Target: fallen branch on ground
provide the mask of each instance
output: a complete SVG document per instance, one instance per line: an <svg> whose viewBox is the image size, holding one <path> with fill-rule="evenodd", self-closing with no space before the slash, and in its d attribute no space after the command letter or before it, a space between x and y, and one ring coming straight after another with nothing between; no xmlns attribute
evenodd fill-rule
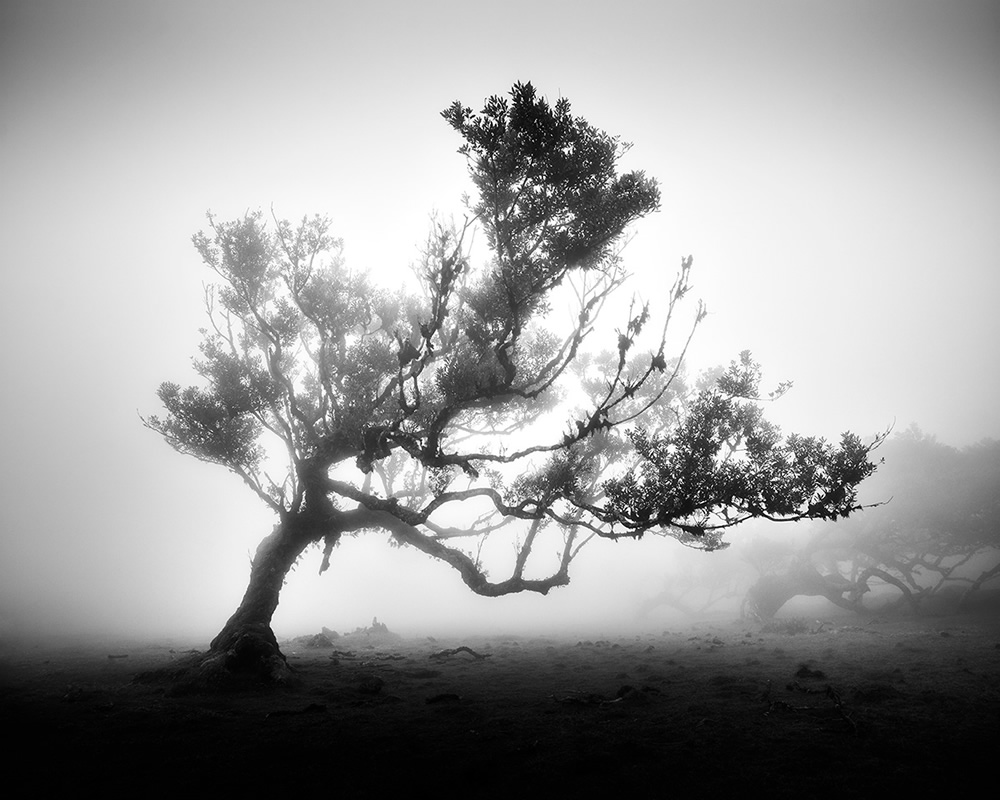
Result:
<svg viewBox="0 0 1000 800"><path fill-rule="evenodd" d="M434 659L441 659L457 655L462 652L466 652L478 660L481 660L490 657L491 654L480 654L466 646L461 646L453 649L445 649L430 655L429 658Z"/></svg>

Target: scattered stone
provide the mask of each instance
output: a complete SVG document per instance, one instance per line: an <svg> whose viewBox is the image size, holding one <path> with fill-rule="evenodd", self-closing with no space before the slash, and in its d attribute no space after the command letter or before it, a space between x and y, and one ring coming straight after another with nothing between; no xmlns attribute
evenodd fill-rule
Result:
<svg viewBox="0 0 1000 800"><path fill-rule="evenodd" d="M400 641L403 637L389 630L386 624L378 621L377 617L374 617L370 626L363 628L360 627L355 629L349 638L363 635L371 639L382 642L391 641Z"/></svg>
<svg viewBox="0 0 1000 800"><path fill-rule="evenodd" d="M641 691L629 685L622 685L616 694L615 700L610 702L621 702L628 705L640 705L648 702L648 697L645 693L645 688Z"/></svg>
<svg viewBox="0 0 1000 800"><path fill-rule="evenodd" d="M377 616L374 617L370 626L366 628L362 628L360 627L355 629L354 633L375 634L384 634L389 633L387 625L378 621Z"/></svg>
<svg viewBox="0 0 1000 800"><path fill-rule="evenodd" d="M811 669L803 663L796 672L794 676L801 678L822 679L826 677L824 671Z"/></svg>
<svg viewBox="0 0 1000 800"><path fill-rule="evenodd" d="M311 636L307 635L294 638L293 643L306 648L319 649L333 648L333 643L329 637L324 633L319 633Z"/></svg>

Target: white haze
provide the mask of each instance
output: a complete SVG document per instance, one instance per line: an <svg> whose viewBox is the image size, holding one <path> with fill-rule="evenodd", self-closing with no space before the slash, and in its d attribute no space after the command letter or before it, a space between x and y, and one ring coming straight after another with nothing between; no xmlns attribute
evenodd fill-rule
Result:
<svg viewBox="0 0 1000 800"><path fill-rule="evenodd" d="M999 436L1000 154L1000 7L991 2L549 2L470 3L186 2L9 0L0 7L0 276L0 343L4 377L0 410L0 615L6 624L38 631L210 637L240 601L252 550L274 522L233 475L176 454L141 425L138 415L158 412L155 389L164 379L185 383L198 346L204 271L189 241L210 208L223 218L273 206L279 215L330 214L352 265L397 283L426 235L429 212L458 213L467 183L456 137L437 114L456 98L478 108L484 97L527 79L551 99L565 94L578 114L636 144L625 166L643 168L663 182L663 209L640 224L626 253L635 291L656 305L683 255L695 255L694 291L711 309L691 356L696 371L751 349L775 382L793 378L796 387L771 414L786 429L835 437L848 428L866 436L914 421L952 445ZM636 609L668 582L704 569L706 580L742 565L737 553L693 554L666 540L595 544L581 555L573 584L546 597L476 598L449 569L375 538L345 541L324 577L313 552L290 578L274 625L280 635L364 626L375 616L402 632L431 633L460 629L607 630L671 624L669 615L640 620Z"/></svg>

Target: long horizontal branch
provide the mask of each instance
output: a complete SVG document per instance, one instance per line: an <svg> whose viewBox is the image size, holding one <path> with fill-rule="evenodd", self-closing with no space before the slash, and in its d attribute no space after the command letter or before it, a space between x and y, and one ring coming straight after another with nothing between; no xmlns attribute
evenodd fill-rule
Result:
<svg viewBox="0 0 1000 800"><path fill-rule="evenodd" d="M388 531L399 543L411 546L430 556L448 564L458 571L464 583L474 592L482 596L494 597L527 591L545 595L554 587L567 585L569 581L568 567L571 557L564 555L557 570L546 578L536 579L525 579L517 574L501 582L491 583L485 573L468 554L445 545L436 539L426 535L413 525L393 513L367 508L338 513L338 527L343 531L358 530L364 528L380 528Z"/></svg>

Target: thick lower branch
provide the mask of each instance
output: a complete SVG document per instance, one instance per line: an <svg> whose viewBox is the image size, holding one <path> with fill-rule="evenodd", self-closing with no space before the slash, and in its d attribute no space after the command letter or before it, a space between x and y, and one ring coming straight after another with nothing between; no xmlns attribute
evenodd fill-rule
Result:
<svg viewBox="0 0 1000 800"><path fill-rule="evenodd" d="M863 594L869 591L868 580L872 577L877 577L888 583L897 587L902 593L914 611L919 612L919 606L916 597L907 585L884 570L874 567L869 567L861 574L856 582L857 588L853 594L851 599L858 599Z"/></svg>
<svg viewBox="0 0 1000 800"><path fill-rule="evenodd" d="M567 550L558 569L554 574L542 579L525 579L517 575L498 583L491 583L472 558L464 552L447 547L437 540L423 534L416 528L388 512L370 510L365 513L370 525L381 527L389 531L397 541L414 547L424 553L447 563L459 572L464 583L476 594L492 597L527 591L545 595L554 587L568 585L570 579L568 569L571 556Z"/></svg>

